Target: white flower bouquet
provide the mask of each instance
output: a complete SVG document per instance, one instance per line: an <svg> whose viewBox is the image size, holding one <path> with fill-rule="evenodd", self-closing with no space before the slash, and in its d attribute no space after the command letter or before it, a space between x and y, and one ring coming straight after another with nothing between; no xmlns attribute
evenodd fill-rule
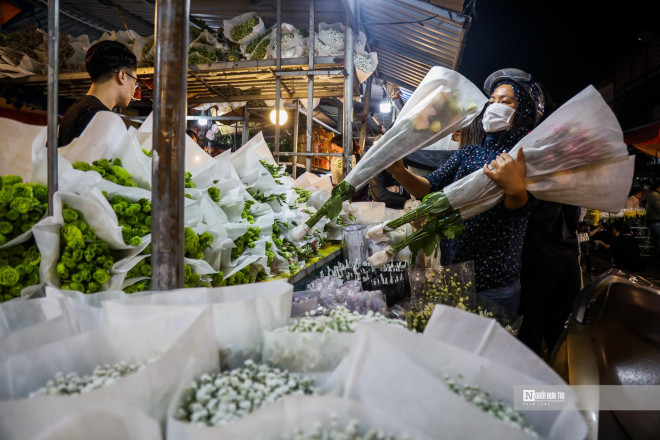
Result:
<svg viewBox="0 0 660 440"><path fill-rule="evenodd" d="M593 86L589 86L562 106L514 146L509 153L515 159L519 150L523 149L527 170L526 180L528 191L538 199L612 212L619 211L625 203L634 170L634 157L629 156L618 121L607 104ZM423 248L428 256L437 244L437 237L452 238L462 231L461 219L473 217L495 206L503 200L505 192L480 169L439 191L426 196L419 207L399 218L373 228L367 234L372 240L386 237L386 232L419 218L427 218L428 222L419 230L401 242L373 256L370 261L377 266L406 246L410 246L412 251Z"/></svg>
<svg viewBox="0 0 660 440"><path fill-rule="evenodd" d="M165 419L167 406L178 384L183 367L194 358L197 367L190 369L199 374L219 367L215 342L211 333L211 313L209 309L192 313L160 315L125 325L113 325L77 335L3 359L0 366L0 437L4 439L33 439L37 434L64 417L79 412L103 408L132 407L162 421ZM156 359L141 370L115 379L114 383L75 396L61 395L42 395L31 399L27 396L42 387L59 372L75 372L79 375L92 374L96 366L115 365L122 361L134 364ZM82 383L74 383L74 376L70 376L67 385L54 383L48 387L56 391L61 387L65 392L82 390ZM108 382L97 376L97 383Z"/></svg>
<svg viewBox="0 0 660 440"><path fill-rule="evenodd" d="M449 135L454 131L468 124L476 117L487 100L481 91L472 83L457 72L437 66L432 68L408 101L394 124L377 143L373 145L341 183L333 189L331 197L322 208L294 233L294 238L303 235L310 229L324 216L333 219L340 213L342 200L347 200L373 177L398 160L411 153L427 146Z"/></svg>

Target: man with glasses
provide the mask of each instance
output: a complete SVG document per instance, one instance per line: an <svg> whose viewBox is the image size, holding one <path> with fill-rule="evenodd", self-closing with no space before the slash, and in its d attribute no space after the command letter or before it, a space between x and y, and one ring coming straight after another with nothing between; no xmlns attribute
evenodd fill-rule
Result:
<svg viewBox="0 0 660 440"><path fill-rule="evenodd" d="M140 83L136 74L137 60L135 55L122 43L107 40L96 43L89 48L86 54L85 67L92 81L92 85L85 96L80 98L67 109L60 123L58 137L58 147L67 146L74 138L80 136L97 112L102 111L111 111L116 107L127 107Z"/></svg>

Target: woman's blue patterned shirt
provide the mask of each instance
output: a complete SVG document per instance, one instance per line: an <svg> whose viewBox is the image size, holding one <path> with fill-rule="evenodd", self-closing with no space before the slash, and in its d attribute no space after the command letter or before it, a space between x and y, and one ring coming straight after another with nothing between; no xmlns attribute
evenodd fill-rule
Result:
<svg viewBox="0 0 660 440"><path fill-rule="evenodd" d="M510 285L519 279L523 239L529 214L527 206L517 210L507 210L502 203L487 211L464 221L465 229L456 239L441 241L442 264L451 264L474 260L476 291ZM495 142L490 133L481 145L472 145L461 148L442 166L426 176L430 184L431 192L439 191L451 183L481 169L507 149Z"/></svg>

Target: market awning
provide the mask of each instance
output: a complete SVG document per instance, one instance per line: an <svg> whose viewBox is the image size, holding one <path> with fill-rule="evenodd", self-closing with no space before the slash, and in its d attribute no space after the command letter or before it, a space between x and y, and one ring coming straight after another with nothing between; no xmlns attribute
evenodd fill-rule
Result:
<svg viewBox="0 0 660 440"><path fill-rule="evenodd" d="M660 157L660 122L656 122L654 123L637 128L624 133L624 140L626 144L633 145L634 147L647 154L654 157Z"/></svg>
<svg viewBox="0 0 660 440"><path fill-rule="evenodd" d="M368 41L368 50L377 53L378 59L377 76L382 79L414 91L433 65L454 69L458 66L464 43L464 39L470 24L470 17L449 10L460 6L457 2L445 1L447 9L419 0L372 0L368 2L358 2L362 25Z"/></svg>

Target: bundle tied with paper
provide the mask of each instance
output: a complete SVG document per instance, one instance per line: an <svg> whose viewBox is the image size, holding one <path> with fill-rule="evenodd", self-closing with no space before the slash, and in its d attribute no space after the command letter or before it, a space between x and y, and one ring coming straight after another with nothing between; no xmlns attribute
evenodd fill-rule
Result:
<svg viewBox="0 0 660 440"><path fill-rule="evenodd" d="M481 91L472 83L457 72L437 66L432 68L409 99L393 125L376 144L374 144L340 184L334 187L330 199L303 225L299 225L293 232L293 239L301 238L324 217L335 219L341 210L342 202L350 199L352 195L372 178L398 160L411 153L432 144L470 123L480 112L487 100Z"/></svg>
<svg viewBox="0 0 660 440"><path fill-rule="evenodd" d="M618 120L605 101L593 86L589 86L559 108L537 127L518 142L508 154L517 158L518 150L523 149L526 165L526 189L537 199L611 212L619 211L624 205L632 180L634 168L634 157L629 155ZM396 219L373 227L367 234L372 241L382 242L388 240L388 233L402 225L420 218L427 218L425 226L402 241L370 257L369 261L376 267L385 263L395 254L408 245L413 251L423 249L429 255L437 245L439 238L452 239L463 230L461 221L485 212L500 203L504 197L504 191L480 169L437 192L427 195L418 208Z"/></svg>

